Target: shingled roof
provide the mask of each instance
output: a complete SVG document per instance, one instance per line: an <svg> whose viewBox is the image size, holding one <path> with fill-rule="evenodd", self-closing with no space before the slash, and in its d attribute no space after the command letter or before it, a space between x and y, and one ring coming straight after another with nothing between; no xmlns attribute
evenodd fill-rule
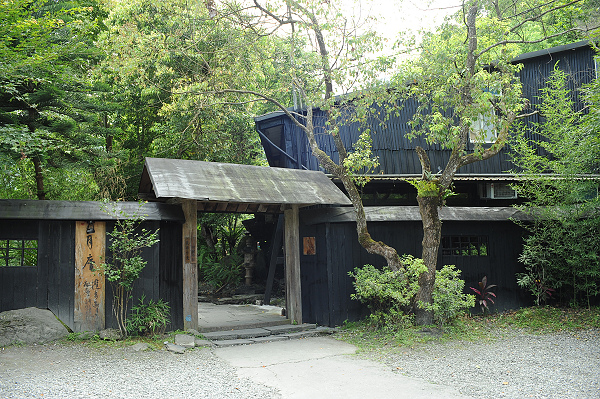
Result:
<svg viewBox="0 0 600 399"><path fill-rule="evenodd" d="M351 205L349 200L323 172L233 164L174 159L146 158L139 189L140 198L150 201L175 202L182 199L197 199L198 211L218 212L258 213L262 212L281 213L286 205L306 206L323 204L338 205Z"/></svg>

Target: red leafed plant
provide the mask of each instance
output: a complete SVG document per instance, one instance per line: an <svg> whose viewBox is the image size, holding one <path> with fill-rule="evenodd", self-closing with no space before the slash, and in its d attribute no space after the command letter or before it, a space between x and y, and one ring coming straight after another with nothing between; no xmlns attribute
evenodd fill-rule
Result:
<svg viewBox="0 0 600 399"><path fill-rule="evenodd" d="M488 302L495 303L493 298L496 298L496 294L489 289L496 287L497 285L493 284L487 285L487 276L484 276L482 280L478 283L479 289L472 287L469 288L474 291L477 295L478 302L481 307L482 313L485 313L485 309L489 312Z"/></svg>

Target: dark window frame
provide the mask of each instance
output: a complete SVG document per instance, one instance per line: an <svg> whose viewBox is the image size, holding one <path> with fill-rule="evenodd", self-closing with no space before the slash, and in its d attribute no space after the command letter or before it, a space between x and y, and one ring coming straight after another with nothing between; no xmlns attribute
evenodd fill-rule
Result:
<svg viewBox="0 0 600 399"><path fill-rule="evenodd" d="M14 239L4 238L0 240L0 267L38 267L39 244L37 239ZM35 259L35 264L29 264L28 259L30 260Z"/></svg>
<svg viewBox="0 0 600 399"><path fill-rule="evenodd" d="M442 236L441 247L442 256L489 256L489 241L488 236L482 235L447 235Z"/></svg>

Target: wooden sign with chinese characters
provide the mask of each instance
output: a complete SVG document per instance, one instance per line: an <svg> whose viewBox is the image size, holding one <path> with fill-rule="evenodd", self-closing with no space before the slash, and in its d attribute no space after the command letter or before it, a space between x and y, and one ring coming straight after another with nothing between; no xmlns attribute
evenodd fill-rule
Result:
<svg viewBox="0 0 600 399"><path fill-rule="evenodd" d="M104 276L99 269L99 265L103 263L105 255L105 240L106 226L104 222L77 221L75 235L75 292L74 315L74 327L76 332L87 331L97 331L105 328L105 281Z"/></svg>

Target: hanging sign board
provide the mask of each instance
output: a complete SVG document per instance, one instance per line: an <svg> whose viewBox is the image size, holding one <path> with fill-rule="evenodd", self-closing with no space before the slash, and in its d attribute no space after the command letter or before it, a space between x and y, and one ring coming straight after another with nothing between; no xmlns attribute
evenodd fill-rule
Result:
<svg viewBox="0 0 600 399"><path fill-rule="evenodd" d="M74 326L76 332L89 331L98 331L105 328L105 282L104 275L99 271L99 266L104 261L105 253L105 239L106 227L105 222L85 221L77 221L75 235L75 292L74 315Z"/></svg>

